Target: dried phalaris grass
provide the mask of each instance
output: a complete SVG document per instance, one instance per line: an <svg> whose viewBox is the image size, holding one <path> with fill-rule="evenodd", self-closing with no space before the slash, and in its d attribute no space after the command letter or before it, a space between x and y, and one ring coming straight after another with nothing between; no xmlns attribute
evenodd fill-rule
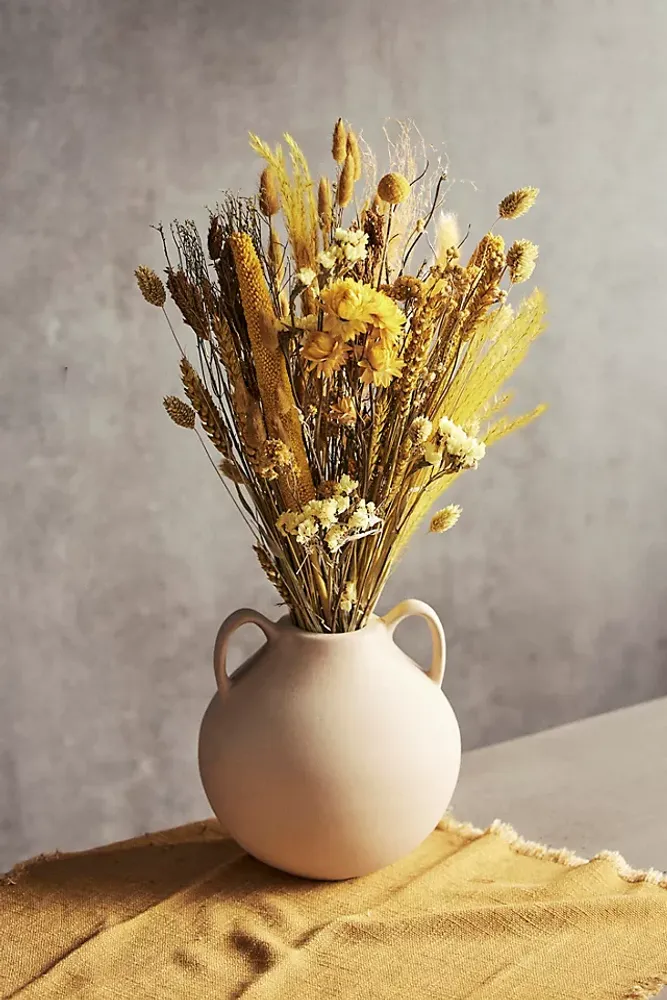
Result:
<svg viewBox="0 0 667 1000"><path fill-rule="evenodd" d="M531 277L535 268L539 251L538 246L526 239L519 239L512 244L507 252L507 266L512 284L522 283Z"/></svg>
<svg viewBox="0 0 667 1000"><path fill-rule="evenodd" d="M173 422L195 430L212 460L196 421L221 455L215 469L254 535L257 558L299 627L315 632L349 631L365 625L407 541L441 495L466 470L475 470L490 445L534 419L543 408L516 417L508 413L512 395L501 389L543 327L544 298L536 291L515 312L505 301L509 290L532 275L538 249L528 240L516 239L507 250L498 233L484 234L464 266L457 220L443 206L447 193L445 172L410 124L400 126L383 172L365 143L339 119L331 146L337 167L334 190L325 176L314 186L304 154L289 134L273 149L254 135L250 145L264 160L258 192L250 198L227 194L209 215L207 237L203 242L193 222L174 223L163 237L167 259L167 289L193 336L196 351L188 361L178 340L186 402L173 395L163 402ZM165 306L165 287L152 268L138 268L140 293L153 305ZM536 189L522 188L501 201L500 218L519 218L535 200ZM430 531L442 535L457 522L461 508L451 503L431 515Z"/></svg>
<svg viewBox="0 0 667 1000"><path fill-rule="evenodd" d="M140 292L144 298L148 303L158 307L163 307L166 300L166 292L162 281L155 271L149 267L143 266L138 266L135 271L135 275Z"/></svg>
<svg viewBox="0 0 667 1000"><path fill-rule="evenodd" d="M342 118L339 118L334 127L332 142L332 155L335 162L341 164L344 162L347 154L347 132Z"/></svg>
<svg viewBox="0 0 667 1000"><path fill-rule="evenodd" d="M515 219L525 214L534 204L539 193L539 189L535 187L524 187L512 192L503 198L498 206L498 213L500 218L505 219Z"/></svg>
<svg viewBox="0 0 667 1000"><path fill-rule="evenodd" d="M164 408L174 423L184 428L193 429L195 425L196 414L193 408L177 397L173 396L165 396L163 402Z"/></svg>
<svg viewBox="0 0 667 1000"><path fill-rule="evenodd" d="M451 504L440 510L432 517L429 528L430 532L439 534L447 531L457 523L462 512L462 508L459 505Z"/></svg>

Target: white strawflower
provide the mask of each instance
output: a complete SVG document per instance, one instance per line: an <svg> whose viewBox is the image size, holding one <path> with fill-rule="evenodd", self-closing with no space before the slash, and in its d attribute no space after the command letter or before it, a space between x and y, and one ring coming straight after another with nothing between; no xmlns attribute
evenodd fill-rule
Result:
<svg viewBox="0 0 667 1000"><path fill-rule="evenodd" d="M321 268L327 271L332 269L336 263L337 259L337 255L335 251L329 250L322 250L317 256L317 261Z"/></svg>
<svg viewBox="0 0 667 1000"><path fill-rule="evenodd" d="M334 524L327 532L325 536L325 541L331 552L335 552L339 550L344 543L347 533L345 528L338 524Z"/></svg>
<svg viewBox="0 0 667 1000"><path fill-rule="evenodd" d="M296 534L296 538L299 543L305 544L316 535L318 528L317 521L312 517L306 517L297 525Z"/></svg>
<svg viewBox="0 0 667 1000"><path fill-rule="evenodd" d="M359 487L359 483L351 478L348 474L343 474L338 482L337 486L341 493L348 495L352 494Z"/></svg>
<svg viewBox="0 0 667 1000"><path fill-rule="evenodd" d="M296 273L295 278L296 281L305 288L307 288L316 280L316 273L311 267L306 267L301 269Z"/></svg>
<svg viewBox="0 0 667 1000"><path fill-rule="evenodd" d="M468 435L463 428L447 417L442 417L439 422L438 428L444 442L445 449L450 456L460 459L465 468L474 468L485 455L486 447L484 443L475 438Z"/></svg>

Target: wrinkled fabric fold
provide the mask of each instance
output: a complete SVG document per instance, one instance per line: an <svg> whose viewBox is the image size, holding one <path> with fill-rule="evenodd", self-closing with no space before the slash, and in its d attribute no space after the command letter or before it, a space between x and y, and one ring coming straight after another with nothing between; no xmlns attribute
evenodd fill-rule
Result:
<svg viewBox="0 0 667 1000"><path fill-rule="evenodd" d="M503 823L481 831L448 818L412 855L387 869L363 878L338 883L314 882L289 876L253 860L210 820L83 853L36 858L0 879L0 997L27 1000L182 1000L308 998L312 1000L434 1000L624 1000L654 995L667 980L667 880L658 872L634 872L619 856L605 852L588 862L572 854L525 842Z"/></svg>

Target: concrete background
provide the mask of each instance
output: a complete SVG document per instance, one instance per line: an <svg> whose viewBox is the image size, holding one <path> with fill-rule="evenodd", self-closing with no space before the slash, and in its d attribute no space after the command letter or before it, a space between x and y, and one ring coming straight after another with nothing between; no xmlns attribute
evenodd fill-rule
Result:
<svg viewBox="0 0 667 1000"><path fill-rule="evenodd" d="M351 119L377 147L385 116L413 117L431 142L445 141L456 185L449 205L480 235L500 196L525 182L543 188L537 207L514 230L541 244L539 279L551 299L551 329L514 382L526 408L545 398L551 410L537 425L498 446L450 495L466 508L458 528L443 539L418 538L387 590L385 606L408 594L431 601L444 620L451 650L445 683L469 748L667 693L666 371L667 71L664 56L667 9L661 0L505 0L412 0L226 2L207 0L6 0L0 9L1 215L0 267L3 361L1 373L0 868L36 851L80 847L187 820L207 812L195 769L197 723L213 690L209 648L221 617L243 603L273 614L273 594L256 566L247 536L192 438L172 426L161 409L161 395L178 390L177 360L159 315L141 302L131 276L137 262L161 267L160 248L149 224L176 216L201 218L222 187L251 187L258 168L245 142L248 128L273 141L287 128L302 142L316 170L328 164L329 129L339 113ZM425 660L426 636L405 627L408 648Z"/></svg>

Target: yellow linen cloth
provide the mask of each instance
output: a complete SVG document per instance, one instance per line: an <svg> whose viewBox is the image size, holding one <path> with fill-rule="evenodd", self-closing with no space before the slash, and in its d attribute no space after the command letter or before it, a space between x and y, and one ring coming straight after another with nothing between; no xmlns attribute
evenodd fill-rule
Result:
<svg viewBox="0 0 667 1000"><path fill-rule="evenodd" d="M589 862L522 841L509 827L496 823L486 833L446 818L424 844L407 858L374 875L339 883L314 882L285 875L252 859L208 821L82 853L38 858L14 869L0 884L0 994L3 998L89 1000L332 1000L614 1000L654 995L667 978L667 882L658 872L631 872L618 855L602 854Z"/></svg>

